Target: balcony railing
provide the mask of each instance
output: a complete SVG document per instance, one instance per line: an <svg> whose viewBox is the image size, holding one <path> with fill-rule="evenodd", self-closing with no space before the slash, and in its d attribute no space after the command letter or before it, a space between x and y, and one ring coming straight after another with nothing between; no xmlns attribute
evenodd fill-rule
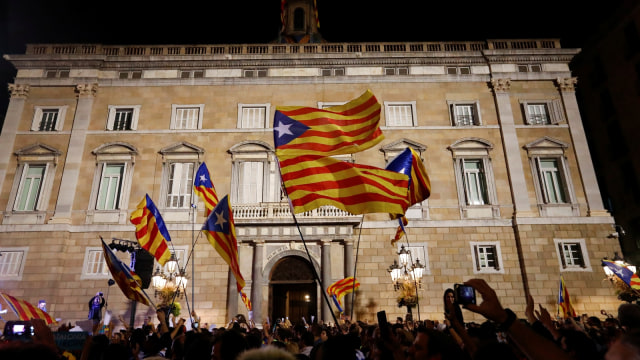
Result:
<svg viewBox="0 0 640 360"><path fill-rule="evenodd" d="M217 55L263 55L286 54L316 54L383 53L403 53L455 51L479 51L487 49L561 49L560 39L503 39L499 40L447 42L369 43L330 43L308 44L256 44L222 45L154 45L150 46L130 45L72 44L27 44L26 55L95 55L118 56L194 56Z"/></svg>
<svg viewBox="0 0 640 360"><path fill-rule="evenodd" d="M291 210L287 203L264 202L259 204L236 204L232 205L234 219L279 219L292 218ZM307 212L296 214L296 218L341 218L355 216L347 212L332 206L323 206Z"/></svg>

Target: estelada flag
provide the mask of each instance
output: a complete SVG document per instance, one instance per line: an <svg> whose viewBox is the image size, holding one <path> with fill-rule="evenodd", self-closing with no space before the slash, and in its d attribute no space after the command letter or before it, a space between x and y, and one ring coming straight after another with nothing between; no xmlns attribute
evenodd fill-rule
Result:
<svg viewBox="0 0 640 360"><path fill-rule="evenodd" d="M26 301L14 297L5 293L0 293L0 297L1 295L20 320L27 321L33 319L42 319L48 324L56 323L55 319L46 312Z"/></svg>
<svg viewBox="0 0 640 360"><path fill-rule="evenodd" d="M276 107L273 126L274 130L274 141L277 156L293 156L310 154L327 156L356 153L365 150L374 146L384 139L382 132L379 127L381 106L371 91L367 90L363 95L343 105L322 109L300 106L280 106Z"/></svg>
<svg viewBox="0 0 640 360"><path fill-rule="evenodd" d="M203 161L199 167L195 177L193 186L194 192L202 198L205 204L205 216L208 217L213 209L218 203L218 198L207 167Z"/></svg>
<svg viewBox="0 0 640 360"><path fill-rule="evenodd" d="M160 213L147 193L135 210L131 215L130 220L136 227L136 237L140 246L154 256L160 265L164 265L169 259L171 255L168 244L171 239L168 231Z"/></svg>
<svg viewBox="0 0 640 360"><path fill-rule="evenodd" d="M155 308L155 305L142 288L140 277L130 270L128 266L118 259L113 252L102 239L102 243L105 261L115 282L127 298Z"/></svg>

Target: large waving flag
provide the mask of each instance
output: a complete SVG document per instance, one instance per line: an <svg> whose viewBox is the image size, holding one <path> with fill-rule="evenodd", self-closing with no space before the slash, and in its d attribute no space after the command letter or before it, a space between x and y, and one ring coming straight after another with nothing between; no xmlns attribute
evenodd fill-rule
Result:
<svg viewBox="0 0 640 360"><path fill-rule="evenodd" d="M306 155L294 157L280 157L280 165L282 179L295 213L309 211L324 205L331 205L353 214L384 212L394 214L404 214L408 206L407 194L408 188L408 176L399 173L371 166L355 164L342 161L330 157L318 155Z"/></svg>
<svg viewBox="0 0 640 360"><path fill-rule="evenodd" d="M133 272L127 265L120 261L106 243L101 238L105 261L113 278L123 293L127 298L155 308L155 305L142 288L140 277Z"/></svg>
<svg viewBox="0 0 640 360"><path fill-rule="evenodd" d="M570 298L569 293L566 287L562 276L560 276L560 282L558 300L558 312L563 318L574 317L577 315L572 305Z"/></svg>
<svg viewBox="0 0 640 360"><path fill-rule="evenodd" d="M146 250L154 256L160 265L164 265L169 259L171 254L168 245L168 241L172 241L161 215L159 211L147 193L136 209L131 215L130 220L136 227L136 237L141 247Z"/></svg>
<svg viewBox="0 0 640 360"><path fill-rule="evenodd" d="M640 290L640 277L636 274L626 267L617 264L613 261L606 260L602 260L602 265L608 267L612 272L633 289Z"/></svg>
<svg viewBox="0 0 640 360"><path fill-rule="evenodd" d="M381 105L368 89L364 94L346 104L325 109L297 106L282 106L276 107L274 119L274 141L277 156L286 155L291 156L309 154L319 154L326 156L359 152L372 147L382 141L384 137L379 127Z"/></svg>
<svg viewBox="0 0 640 360"><path fill-rule="evenodd" d="M0 297L1 295L20 320L27 321L33 319L40 319L44 320L47 324L51 324L56 322L54 318L52 317L46 312L42 310L28 302L14 297L5 293L0 293Z"/></svg>
<svg viewBox="0 0 640 360"><path fill-rule="evenodd" d="M195 177L193 186L194 192L202 198L205 204L205 214L207 218L213 209L218 203L218 198L207 167L203 161L199 167Z"/></svg>
<svg viewBox="0 0 640 360"><path fill-rule="evenodd" d="M406 231L405 227L408 223L406 216L402 216L398 218L398 220L399 224L397 228L396 233L391 241L391 245L395 245L395 243L401 239L403 235L406 235Z"/></svg>
<svg viewBox="0 0 640 360"><path fill-rule="evenodd" d="M327 288L327 294L331 296L339 311L342 312L341 299L347 294L352 292L356 290L360 287L360 283L355 279L351 276L337 281L335 282Z"/></svg>
<svg viewBox="0 0 640 360"><path fill-rule="evenodd" d="M245 285L245 281L240 271L238 257L238 250L232 210L228 195L221 199L207 219L201 230L205 233L207 239L229 266L236 279L238 291L242 294L242 290Z"/></svg>

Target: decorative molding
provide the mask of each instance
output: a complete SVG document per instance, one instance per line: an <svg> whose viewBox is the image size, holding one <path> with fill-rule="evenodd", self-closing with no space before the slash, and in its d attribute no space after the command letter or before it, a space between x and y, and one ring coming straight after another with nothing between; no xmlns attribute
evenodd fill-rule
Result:
<svg viewBox="0 0 640 360"><path fill-rule="evenodd" d="M576 77L566 78L562 78L558 77L556 81L559 88L561 92L575 92L575 85L576 85L578 81Z"/></svg>
<svg viewBox="0 0 640 360"><path fill-rule="evenodd" d="M29 85L15 84L8 84L8 89L10 93L10 97L13 98L25 99L29 96L30 87Z"/></svg>
<svg viewBox="0 0 640 360"><path fill-rule="evenodd" d="M492 79L491 81L491 85L496 93L501 93L510 91L511 79L507 78L499 78L497 79Z"/></svg>
<svg viewBox="0 0 640 360"><path fill-rule="evenodd" d="M97 83L94 83L90 84L78 84L75 89L77 94L79 98L94 97L96 94L98 88L98 84Z"/></svg>

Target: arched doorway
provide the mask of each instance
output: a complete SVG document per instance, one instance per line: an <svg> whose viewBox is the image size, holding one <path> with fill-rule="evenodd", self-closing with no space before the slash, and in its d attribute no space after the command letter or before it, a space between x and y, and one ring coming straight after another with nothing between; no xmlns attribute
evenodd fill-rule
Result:
<svg viewBox="0 0 640 360"><path fill-rule="evenodd" d="M270 275L269 292L269 317L273 325L277 319L288 318L292 324L301 322L303 317L310 323L312 318L317 319L317 287L311 266L308 261L301 257L297 256L288 256L281 259L274 265Z"/></svg>

